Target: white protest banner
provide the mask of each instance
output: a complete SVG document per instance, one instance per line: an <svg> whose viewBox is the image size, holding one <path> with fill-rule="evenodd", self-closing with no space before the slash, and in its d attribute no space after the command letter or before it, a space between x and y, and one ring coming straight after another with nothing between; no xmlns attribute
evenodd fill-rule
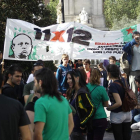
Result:
<svg viewBox="0 0 140 140"><path fill-rule="evenodd" d="M56 60L60 59L63 53L69 54L70 58L79 59L108 59L108 57L112 55L116 57L117 59L121 56L122 52L122 47L124 43L132 40L132 32L136 31L140 29L140 25L135 25L121 30L115 31L101 31L87 26L82 24L73 22L61 24L52 25L47 27L39 27L35 25L21 20L11 19L7 19L6 31L5 35L4 54L4 59L14 60L31 61L35 61L39 59L46 60Z"/></svg>

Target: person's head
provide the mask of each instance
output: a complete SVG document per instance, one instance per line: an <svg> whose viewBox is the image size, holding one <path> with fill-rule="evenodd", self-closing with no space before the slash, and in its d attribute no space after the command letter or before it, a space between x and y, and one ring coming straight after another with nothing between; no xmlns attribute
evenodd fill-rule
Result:
<svg viewBox="0 0 140 140"><path fill-rule="evenodd" d="M105 70L105 69L102 62L98 64L98 69L101 71Z"/></svg>
<svg viewBox="0 0 140 140"><path fill-rule="evenodd" d="M110 56L109 59L109 63L112 64L116 64L116 57L114 56Z"/></svg>
<svg viewBox="0 0 140 140"><path fill-rule="evenodd" d="M135 82L138 88L140 88L140 76L136 76L135 78Z"/></svg>
<svg viewBox="0 0 140 140"><path fill-rule="evenodd" d="M30 54L32 50L32 46L33 47L31 38L27 35L25 34L19 34L13 38L11 48L15 56L15 58L22 59L27 59Z"/></svg>
<svg viewBox="0 0 140 140"><path fill-rule="evenodd" d="M69 60L69 56L67 54L63 54L62 57L62 61L64 66L67 66Z"/></svg>
<svg viewBox="0 0 140 140"><path fill-rule="evenodd" d="M3 55L1 51L0 52L0 59L4 58L3 57Z"/></svg>
<svg viewBox="0 0 140 140"><path fill-rule="evenodd" d="M90 76L90 82L91 84L95 84L100 85L101 72L100 71L98 68L93 68Z"/></svg>
<svg viewBox="0 0 140 140"><path fill-rule="evenodd" d="M136 31L134 31L132 35L132 39L133 38L136 36L140 37L140 32Z"/></svg>
<svg viewBox="0 0 140 140"><path fill-rule="evenodd" d="M33 68L33 73L34 73L38 70L43 68L43 63L40 61L36 61L38 62L34 63Z"/></svg>
<svg viewBox="0 0 140 140"><path fill-rule="evenodd" d="M83 62L83 65L84 69L89 69L90 67L90 60L89 59L85 59Z"/></svg>
<svg viewBox="0 0 140 140"><path fill-rule="evenodd" d="M34 86L35 86L37 91L41 93L41 97L42 96L47 94L52 97L55 96L60 102L61 100L61 98L59 92L56 90L58 89L57 85L57 81L55 76L53 72L48 68L43 68L35 72L34 77L35 75L35 81L34 79L35 83Z"/></svg>
<svg viewBox="0 0 140 140"><path fill-rule="evenodd" d="M7 77L7 81L13 86L17 85L21 85L20 84L22 77L22 68L15 64L13 65L11 65L8 69L6 73Z"/></svg>
<svg viewBox="0 0 140 140"><path fill-rule="evenodd" d="M113 64L109 64L107 67L108 78L109 80L114 79L121 79L119 78L120 76L120 71L118 67L116 66L118 65Z"/></svg>
<svg viewBox="0 0 140 140"><path fill-rule="evenodd" d="M86 86L86 80L85 75L86 75L85 71L83 69L83 73L82 70L78 69L74 69L71 71L67 72L66 77L66 81L65 81L67 89L68 88L76 88L77 86L84 87ZM85 74L83 74L84 72Z"/></svg>
<svg viewBox="0 0 140 140"><path fill-rule="evenodd" d="M78 59L78 64L82 64L82 60L80 59Z"/></svg>

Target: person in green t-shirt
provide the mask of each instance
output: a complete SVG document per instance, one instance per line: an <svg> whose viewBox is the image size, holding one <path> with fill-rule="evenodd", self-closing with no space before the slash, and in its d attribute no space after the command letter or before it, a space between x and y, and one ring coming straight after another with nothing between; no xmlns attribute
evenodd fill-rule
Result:
<svg viewBox="0 0 140 140"><path fill-rule="evenodd" d="M93 120L92 124L93 128L90 132L88 132L87 136L87 140L103 139L103 138L105 131L105 130L107 126L107 119L106 121L107 116L105 112L104 107L108 107L108 102L109 98L104 87L102 86L98 86L100 85L100 81L101 73L98 68L93 68L92 72L91 73L90 82L87 86L91 94L91 99L94 104L96 108L97 109L93 118Z"/></svg>
<svg viewBox="0 0 140 140"><path fill-rule="evenodd" d="M35 106L35 114L34 119L35 127L34 136L34 140L69 140L69 136L71 133L73 129L74 125L73 120L72 111L67 100L62 96L60 94L57 89L57 81L55 77L55 76L51 70L47 68L45 68L38 70L35 74L35 90L39 91L40 89L41 97L36 101Z"/></svg>

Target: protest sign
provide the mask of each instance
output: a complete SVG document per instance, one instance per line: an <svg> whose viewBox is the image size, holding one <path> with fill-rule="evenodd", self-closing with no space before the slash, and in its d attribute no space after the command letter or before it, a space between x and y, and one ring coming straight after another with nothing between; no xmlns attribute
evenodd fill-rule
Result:
<svg viewBox="0 0 140 140"><path fill-rule="evenodd" d="M108 59L112 55L119 59L122 53L122 48L125 43L132 40L132 32L140 29L140 25L136 25L116 31L101 31L87 26L82 24L73 22L53 25L46 27L39 27L35 25L21 20L11 19L7 19L6 31L5 35L4 54L4 59L13 60L31 61L35 61L39 59L46 60L59 60L64 52L69 55L73 59Z"/></svg>

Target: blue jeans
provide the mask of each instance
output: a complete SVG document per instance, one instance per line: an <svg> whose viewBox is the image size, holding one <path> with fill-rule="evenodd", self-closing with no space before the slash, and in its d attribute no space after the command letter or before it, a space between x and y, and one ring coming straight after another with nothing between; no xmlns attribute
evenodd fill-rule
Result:
<svg viewBox="0 0 140 140"><path fill-rule="evenodd" d="M139 122L140 122L140 113L138 116L137 114L134 118L134 121Z"/></svg>
<svg viewBox="0 0 140 140"><path fill-rule="evenodd" d="M134 117L139 114L140 114L140 109L135 109L131 111L132 115L132 123L136 123L138 121L135 121Z"/></svg>

